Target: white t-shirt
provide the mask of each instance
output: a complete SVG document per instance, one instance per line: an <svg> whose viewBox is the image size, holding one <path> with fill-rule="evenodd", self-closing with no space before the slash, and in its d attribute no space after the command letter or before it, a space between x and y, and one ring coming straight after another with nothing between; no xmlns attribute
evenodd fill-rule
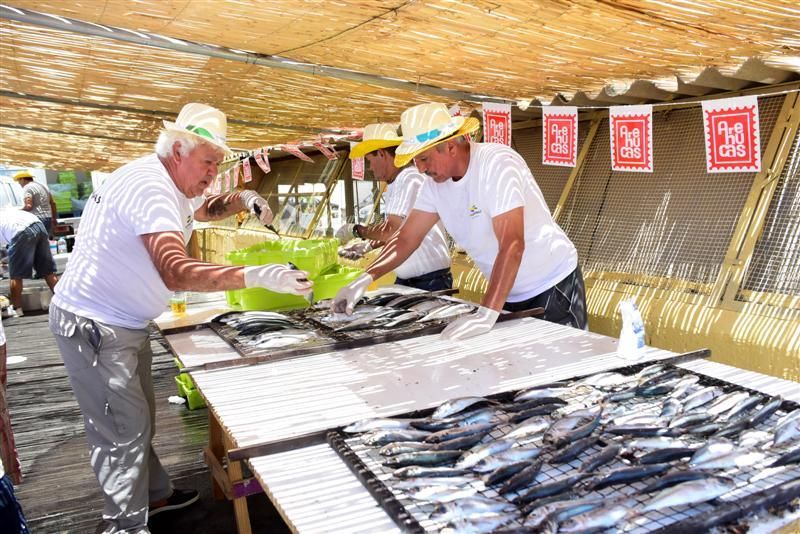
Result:
<svg viewBox="0 0 800 534"><path fill-rule="evenodd" d="M499 248L492 224L492 218L519 207L524 207L524 225L525 249L515 282L507 298L507 302L520 302L533 297L548 289L569 275L577 266L577 252L573 244L552 218L540 190L523 158L509 146L493 143L471 143L470 159L467 171L459 181L435 182L431 179L426 181L416 202L415 209L438 214L452 237L470 255L486 278L490 278Z"/></svg>
<svg viewBox="0 0 800 534"><path fill-rule="evenodd" d="M41 220L30 212L14 208L5 208L0 211L0 246L7 246L16 235L20 232L36 222Z"/></svg>
<svg viewBox="0 0 800 534"><path fill-rule="evenodd" d="M443 225L439 222L429 231L416 251L401 265L395 269L395 273L398 277L406 279L417 277L431 272L448 268L451 264L449 249ZM412 209L424 182L427 177L411 166L402 169L393 182L388 184L383 196L386 203L386 214L406 218Z"/></svg>
<svg viewBox="0 0 800 534"><path fill-rule="evenodd" d="M145 234L174 231L183 232L185 243L191 237L195 209L202 203L202 198L191 200L180 192L156 155L152 154L134 161L114 171L102 186L93 193L86 204L74 250L59 284L52 302L57 306L78 315L112 325L137 329L144 328L147 322L163 312L170 297L171 293L162 280L141 238Z"/></svg>

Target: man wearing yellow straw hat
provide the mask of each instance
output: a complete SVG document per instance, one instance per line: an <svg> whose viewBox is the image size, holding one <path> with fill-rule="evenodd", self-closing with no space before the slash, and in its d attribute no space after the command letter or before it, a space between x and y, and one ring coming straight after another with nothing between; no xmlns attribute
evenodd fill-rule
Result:
<svg viewBox="0 0 800 534"><path fill-rule="evenodd" d="M27 171L20 171L13 176L23 189L23 199L24 203L22 209L29 212L38 217L45 227L49 236L53 237L53 221L57 216L57 212L55 202L46 186L34 181L33 176Z"/></svg>
<svg viewBox="0 0 800 534"><path fill-rule="evenodd" d="M388 182L383 196L386 207L386 219L381 223L369 226L351 225L345 227L352 235L376 242L378 246L383 245L403 224L405 219L412 209L425 178L413 165L408 164L401 169L394 166L395 149L403 140L397 133L397 124L379 123L365 126L362 140L350 151L350 159L364 157L376 180ZM442 224L437 223L424 237L418 248L401 264L394 269L397 284L430 291L450 289L452 285L449 248Z"/></svg>
<svg viewBox="0 0 800 534"><path fill-rule="evenodd" d="M521 156L509 147L500 144L467 142L464 135L475 131L480 126L476 118L450 117L445 104L420 104L407 110L400 116L404 142L396 150L395 165L403 166L413 159L418 169L429 176L419 195L415 207L398 233L385 245L381 254L362 276L341 290L333 301L334 310L351 310L371 281L381 276L403 261L418 246L426 232L441 220L450 234L470 255L489 282L488 287L479 309L450 323L441 335L446 339L463 339L490 331L502 308L513 312L543 306L545 320L586 329L585 291L574 245L552 218L541 193L527 165Z"/></svg>
<svg viewBox="0 0 800 534"><path fill-rule="evenodd" d="M245 209L255 212L259 207L263 224L270 224L272 216L265 200L254 192L244 191L203 198L202 194L218 174L218 166L229 149L226 144L227 120L222 112L205 104L191 103L183 107L174 123L165 121L154 152L117 169L89 198L77 242L50 308L50 324L84 418L90 458L105 499L102 533L147 532L148 517L187 506L198 500L198 492L175 489L151 444L156 424L148 322L164 311L173 291L218 291L260 286L283 293L306 294L312 289L306 273L282 265L226 266L206 263L187 256L186 247L194 220L206 221L223 218Z"/></svg>

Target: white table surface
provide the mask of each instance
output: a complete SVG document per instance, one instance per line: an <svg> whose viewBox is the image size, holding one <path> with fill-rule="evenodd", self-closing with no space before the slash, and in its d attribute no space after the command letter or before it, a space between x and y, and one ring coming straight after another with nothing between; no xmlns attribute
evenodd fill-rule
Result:
<svg viewBox="0 0 800 534"><path fill-rule="evenodd" d="M646 361L674 357L675 353L650 347L638 361L625 360L615 353L618 340L529 318L500 324L489 334L460 342L443 341L430 336L250 366L193 372L191 376L220 422L239 447L289 438L342 425L361 418L389 416L435 406L450 398L471 395L489 395ZM251 469L292 530L299 532L387 532L400 531L327 443L249 459ZM681 367L800 402L800 386L795 383L707 361L681 363ZM234 358L236 353L210 329L166 336L182 361L200 362Z"/></svg>
<svg viewBox="0 0 800 534"><path fill-rule="evenodd" d="M532 319L525 319L499 324L489 334L460 342L441 341L436 335L250 366L190 373L226 431L240 447L336 427L361 418L393 415L437 405L456 396L492 394L634 363L616 355L616 339ZM398 532L397 527L326 443L248 460L252 470L289 525L297 532L330 532L334 524L338 532ZM210 328L166 336L177 356L186 364L229 359L237 354ZM672 352L648 348L642 360L673 357Z"/></svg>

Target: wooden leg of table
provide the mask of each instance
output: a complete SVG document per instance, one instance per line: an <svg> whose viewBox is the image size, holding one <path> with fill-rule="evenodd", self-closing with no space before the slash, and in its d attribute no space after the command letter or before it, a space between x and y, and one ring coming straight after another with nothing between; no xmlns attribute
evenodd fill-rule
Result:
<svg viewBox="0 0 800 534"><path fill-rule="evenodd" d="M214 414L209 410L208 414L209 418L208 430L209 434L209 449L220 465L223 464L225 456L225 447L222 430ZM224 500L226 497L224 491L211 474L213 495L215 500Z"/></svg>
<svg viewBox="0 0 800 534"><path fill-rule="evenodd" d="M233 498L234 511L237 525L237 530L239 534L252 534L249 516L249 512L246 497ZM232 485L243 480L242 466L240 461L229 461L227 469L229 479ZM225 445L228 450L234 448L234 444L230 442L229 438L225 436Z"/></svg>

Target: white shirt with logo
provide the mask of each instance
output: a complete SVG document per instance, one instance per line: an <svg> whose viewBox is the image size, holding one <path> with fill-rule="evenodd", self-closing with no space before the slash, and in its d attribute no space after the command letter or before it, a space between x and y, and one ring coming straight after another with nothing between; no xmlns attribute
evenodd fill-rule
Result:
<svg viewBox="0 0 800 534"><path fill-rule="evenodd" d="M396 268L395 273L397 277L406 279L413 278L435 271L449 268L451 262L449 248L443 226L440 222L429 231L416 251L401 265ZM383 196L386 206L386 214L406 218L412 209L425 180L426 176L418 171L415 167L410 166L401 170L393 182L388 184Z"/></svg>
<svg viewBox="0 0 800 534"><path fill-rule="evenodd" d="M112 325L136 329L144 328L147 322L163 312L172 293L164 283L141 239L142 235L161 232L182 232L187 243L191 235L195 210L202 202L202 198L190 199L180 192L156 155L152 154L131 162L113 172L102 186L95 191L87 201L73 252L52 302L57 306L74 314Z"/></svg>
<svg viewBox="0 0 800 534"><path fill-rule="evenodd" d="M431 179L426 181L415 204L415 209L438 214L452 237L472 258L488 280L500 248L492 224L492 218L519 207L524 207L524 225L525 249L515 282L506 300L510 302L520 302L536 296L564 279L577 267L577 252L573 244L552 218L540 190L523 158L509 146L493 143L471 143L469 166L464 176L456 182L449 180L443 183L436 183Z"/></svg>

